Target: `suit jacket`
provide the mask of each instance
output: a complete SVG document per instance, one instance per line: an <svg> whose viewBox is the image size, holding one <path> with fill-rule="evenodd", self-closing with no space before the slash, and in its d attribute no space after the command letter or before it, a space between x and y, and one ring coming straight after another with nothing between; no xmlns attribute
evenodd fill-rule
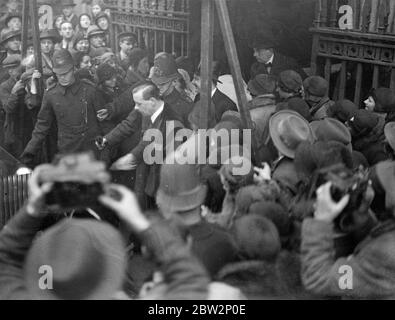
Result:
<svg viewBox="0 0 395 320"><path fill-rule="evenodd" d="M283 55L279 53L275 52L274 54L274 58L270 72L271 75L278 77L280 73L286 70L293 70L299 73L304 80L307 76L303 70L298 64L295 59ZM268 74L267 68L264 63L255 62L251 68L251 79L255 78L259 74Z"/></svg>
<svg viewBox="0 0 395 320"><path fill-rule="evenodd" d="M238 111L236 104L227 96L217 89L212 97L212 101L215 107L215 114L216 122L219 123L224 112L231 110L234 111Z"/></svg>
<svg viewBox="0 0 395 320"><path fill-rule="evenodd" d="M157 141L150 142L154 139L145 142L143 138L146 131L145 131L139 144L130 152L135 156L139 163L136 175L136 193L141 195L143 193L151 197L154 197L159 186L161 162L156 162L152 164L147 164L144 160L144 152L146 148L155 144L155 156L160 149L162 152L163 162L166 157L167 151L171 152L171 150L167 150L168 147L167 142L174 141L174 137L177 131L183 127L182 120L179 115L175 113L169 105L165 103L164 109L155 121L148 126L147 130L152 129L156 129L160 131L163 140L160 146ZM170 123L174 124L174 130L167 132ZM177 150L178 144L174 143L174 150Z"/></svg>

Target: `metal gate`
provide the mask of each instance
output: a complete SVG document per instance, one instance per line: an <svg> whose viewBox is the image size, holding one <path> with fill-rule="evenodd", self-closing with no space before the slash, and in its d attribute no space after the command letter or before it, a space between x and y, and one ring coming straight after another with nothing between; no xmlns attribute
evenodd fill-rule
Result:
<svg viewBox="0 0 395 320"><path fill-rule="evenodd" d="M6 224L8 220L14 216L23 205L28 195L27 185L28 179L30 175L22 175L20 176L15 175L11 176L5 177L0 177L0 229Z"/></svg>
<svg viewBox="0 0 395 320"><path fill-rule="evenodd" d="M144 44L146 48L155 53L164 51L173 53L177 56L189 56L190 51L189 38L190 27L189 26L189 0L106 0L105 2L111 13L111 22L112 20L111 35L112 46L115 51L119 49L116 39L121 32L130 31L137 33L139 44Z"/></svg>
<svg viewBox="0 0 395 320"><path fill-rule="evenodd" d="M368 93L370 88L376 88L382 86L395 89L395 0L317 0L316 5L316 14L313 29L313 44L311 60L312 73L322 75L334 85L333 100L345 98L353 100L358 105ZM347 17L348 22L345 30L340 29L340 22L346 9L353 14ZM334 76L333 65L341 66L336 76Z"/></svg>

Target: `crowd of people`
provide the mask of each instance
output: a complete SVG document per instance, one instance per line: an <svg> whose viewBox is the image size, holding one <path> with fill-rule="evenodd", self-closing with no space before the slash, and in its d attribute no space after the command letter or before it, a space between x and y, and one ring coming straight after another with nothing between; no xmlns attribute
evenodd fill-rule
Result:
<svg viewBox="0 0 395 320"><path fill-rule="evenodd" d="M78 20L72 10L72 2L64 2L64 15L55 21L55 28L40 33L43 68L42 74L34 66L34 49L30 48L25 59L20 57L21 35L17 15L10 14L1 33L1 44L8 53L1 66L0 103L1 146L33 171L29 181L29 195L25 205L0 232L0 299L327 299L356 298L395 299L395 238L395 94L390 88L373 88L360 106L348 100L333 101L328 95L330 85L324 78L314 75L310 76L292 59L277 52L275 38L269 34L257 36L251 46L257 61L251 67L251 77L245 85L256 144L249 143L244 135L230 140L217 139L217 132L240 132L245 129L231 74L224 74L219 61L213 62L211 102L206 121L211 133L202 140L198 139L202 123L200 95L201 84L200 69L187 58L161 52L154 55L141 48L135 33L123 33L117 39L118 53L107 47L108 16L95 11L93 15L83 14ZM55 184L43 180L43 173L56 153L72 154L86 151L96 156L117 179L115 183L105 185L97 210L100 221L92 218L68 218L51 213L44 200ZM155 149L167 161L147 163L146 152L151 143L143 135L153 128L163 136ZM180 160L185 150L202 150L201 143L208 153L204 163L185 163ZM42 281L41 266L49 266L53 269L50 289ZM174 137L185 128L190 133L177 141ZM4 165L0 174L10 174Z"/></svg>

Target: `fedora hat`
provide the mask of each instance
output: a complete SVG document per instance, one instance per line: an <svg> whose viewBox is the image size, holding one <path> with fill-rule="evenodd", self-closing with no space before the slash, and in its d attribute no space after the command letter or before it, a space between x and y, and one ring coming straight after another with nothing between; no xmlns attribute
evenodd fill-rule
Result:
<svg viewBox="0 0 395 320"><path fill-rule="evenodd" d="M17 37L21 37L21 31L15 30L16 31L10 30L3 33L1 38L0 39L0 45L2 45L6 42L13 38Z"/></svg>
<svg viewBox="0 0 395 320"><path fill-rule="evenodd" d="M58 42L60 39L59 34L56 30L52 29L44 29L40 34L40 40L49 39L50 39L54 42Z"/></svg>
<svg viewBox="0 0 395 320"><path fill-rule="evenodd" d="M177 153L172 153L166 158L165 162L161 167L159 188L156 197L156 202L161 208L170 212L180 212L192 210L198 207L204 203L207 193L207 186L201 182L197 166L189 164L179 164L177 160Z"/></svg>
<svg viewBox="0 0 395 320"><path fill-rule="evenodd" d="M124 244L118 231L108 224L90 219L66 219L49 229L39 236L29 251L25 265L25 279L27 288L30 294L34 299L63 300L83 300L109 299L121 288L125 269L125 255ZM44 290L38 286L41 275L38 271L42 265L52 267L53 285L52 290Z"/></svg>
<svg viewBox="0 0 395 320"><path fill-rule="evenodd" d="M341 143L347 146L351 144L352 140L351 134L348 128L342 123L338 120L333 118L324 118L326 119L311 122L310 125L313 131L316 140L326 142L332 141L336 141Z"/></svg>
<svg viewBox="0 0 395 320"><path fill-rule="evenodd" d="M301 142L306 141L313 142L314 136L311 128L306 119L296 112L288 110L284 110L276 113L270 118L269 127L270 135L275 146L281 153L289 158L294 158L296 149Z"/></svg>

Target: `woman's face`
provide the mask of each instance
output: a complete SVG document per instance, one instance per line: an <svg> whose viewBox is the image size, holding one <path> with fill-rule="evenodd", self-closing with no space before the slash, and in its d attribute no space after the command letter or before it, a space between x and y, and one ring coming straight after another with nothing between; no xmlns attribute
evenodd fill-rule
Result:
<svg viewBox="0 0 395 320"><path fill-rule="evenodd" d="M114 88L116 87L116 83L117 79L116 76L112 77L111 79L104 81L104 86L108 87L109 88Z"/></svg>
<svg viewBox="0 0 395 320"><path fill-rule="evenodd" d="M88 29L88 28L91 24L91 20L89 16L85 15L82 15L80 18L80 26L84 29Z"/></svg>
<svg viewBox="0 0 395 320"><path fill-rule="evenodd" d="M369 111L373 112L375 107L375 102L374 100L370 95L367 100L366 98L365 102L364 100L365 105L365 109Z"/></svg>
<svg viewBox="0 0 395 320"><path fill-rule="evenodd" d="M89 50L89 41L86 39L83 39L79 40L76 44L76 50L80 52L85 52L86 54Z"/></svg>
<svg viewBox="0 0 395 320"><path fill-rule="evenodd" d="M92 12L94 16L97 16L101 11L101 7L98 5L94 5L92 8Z"/></svg>
<svg viewBox="0 0 395 320"><path fill-rule="evenodd" d="M142 75L144 76L148 76L150 68L149 64L148 57L144 57L139 63L137 67L137 71Z"/></svg>
<svg viewBox="0 0 395 320"><path fill-rule="evenodd" d="M27 49L27 56L34 55L34 47L32 46L28 46ZM45 53L44 50L43 52Z"/></svg>
<svg viewBox="0 0 395 320"><path fill-rule="evenodd" d="M91 58L89 55L85 55L82 59L80 65L80 69L90 69L92 67Z"/></svg>
<svg viewBox="0 0 395 320"><path fill-rule="evenodd" d="M109 23L107 18L103 17L99 19L97 23L98 23L99 28L103 30L108 30L109 26Z"/></svg>

